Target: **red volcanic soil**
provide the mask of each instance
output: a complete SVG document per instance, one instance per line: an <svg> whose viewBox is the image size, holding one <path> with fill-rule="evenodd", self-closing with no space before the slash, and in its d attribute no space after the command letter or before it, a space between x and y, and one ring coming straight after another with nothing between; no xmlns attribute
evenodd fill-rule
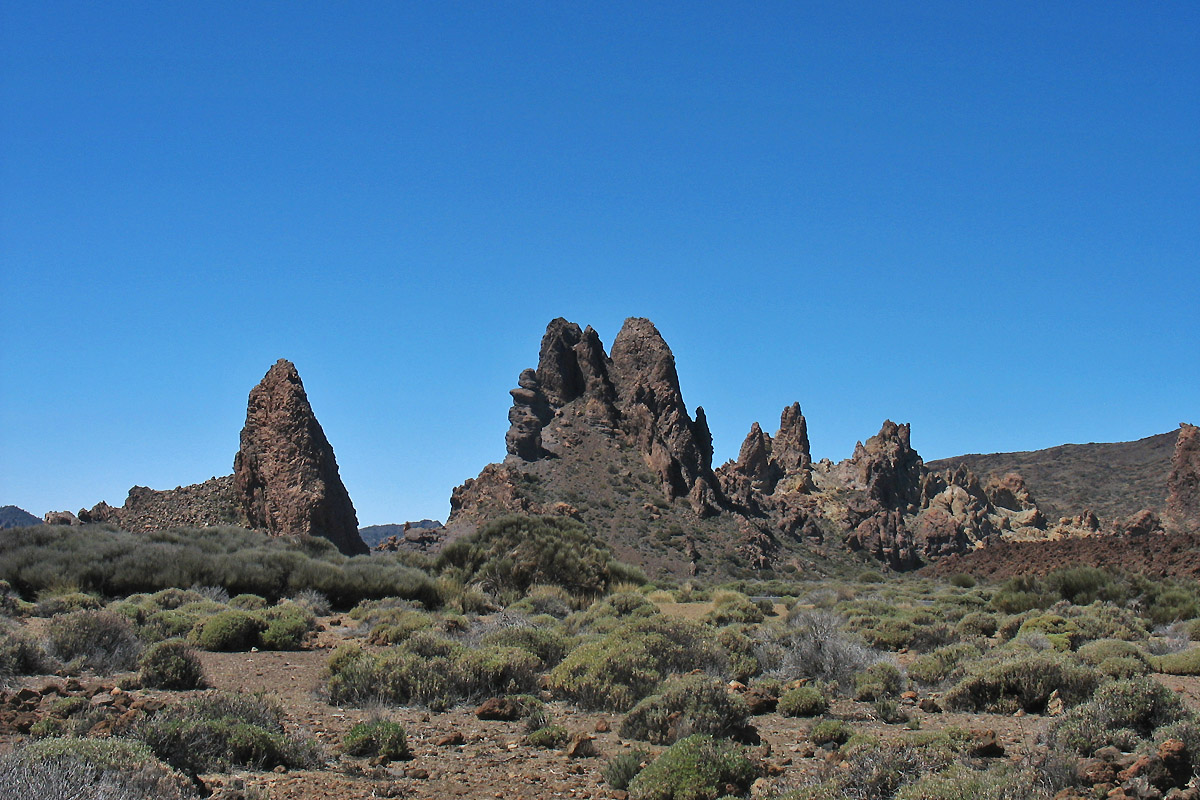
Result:
<svg viewBox="0 0 1200 800"><path fill-rule="evenodd" d="M1103 535L1038 542L997 542L968 553L946 557L923 569L924 573L941 576L963 573L986 579L1002 579L1019 575L1043 575L1062 567L1085 565L1145 574L1154 577L1200 577L1200 534L1151 534L1141 536Z"/></svg>

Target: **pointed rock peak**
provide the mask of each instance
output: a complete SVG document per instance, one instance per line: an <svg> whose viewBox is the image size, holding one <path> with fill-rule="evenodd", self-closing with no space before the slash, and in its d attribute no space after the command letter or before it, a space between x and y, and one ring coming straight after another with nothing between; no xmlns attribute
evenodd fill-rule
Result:
<svg viewBox="0 0 1200 800"><path fill-rule="evenodd" d="M333 450L313 412L295 366L281 358L250 393L245 424L241 434L241 446L234 463L235 492L251 526L276 535L302 534L320 536L330 540L345 554L369 552L359 536L356 514L339 474Z"/></svg>
<svg viewBox="0 0 1200 800"><path fill-rule="evenodd" d="M738 470L754 481L765 482L772 478L771 460L772 444L770 436L763 432L758 422L754 422L740 449L737 464Z"/></svg>
<svg viewBox="0 0 1200 800"><path fill-rule="evenodd" d="M654 385L661 399L665 399L661 393L668 390L674 400L680 397L679 381L673 353L653 323L649 319L632 317L626 320L613 343L611 357L620 394L624 400L634 399L625 396L630 393L636 393L638 388Z"/></svg>
<svg viewBox="0 0 1200 800"><path fill-rule="evenodd" d="M799 403L794 403L784 409L781 415L780 426L773 443L773 457L776 463L785 474L793 474L810 468L812 461L806 421L801 411Z"/></svg>
<svg viewBox="0 0 1200 800"><path fill-rule="evenodd" d="M1181 423L1177 438L1168 480L1168 494L1166 508L1166 516L1172 525L1189 532L1200 531L1200 427L1186 423Z"/></svg>
<svg viewBox="0 0 1200 800"><path fill-rule="evenodd" d="M585 383L574 348L581 341L582 333L578 325L561 318L556 318L549 323L542 339L536 376L541 388L551 405L561 406L582 395L585 388Z"/></svg>

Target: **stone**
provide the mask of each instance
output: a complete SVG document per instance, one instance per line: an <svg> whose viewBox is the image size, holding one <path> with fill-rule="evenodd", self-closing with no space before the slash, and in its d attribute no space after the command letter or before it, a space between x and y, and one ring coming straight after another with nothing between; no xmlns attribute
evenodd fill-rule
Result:
<svg viewBox="0 0 1200 800"><path fill-rule="evenodd" d="M1200 427L1182 422L1177 437L1168 480L1168 493L1166 503L1166 517L1171 525L1186 532L1200 532Z"/></svg>
<svg viewBox="0 0 1200 800"><path fill-rule="evenodd" d="M435 741L435 746L445 747L462 745L466 743L466 738L462 732L456 730L448 733L442 736Z"/></svg>
<svg viewBox="0 0 1200 800"><path fill-rule="evenodd" d="M585 732L580 732L573 735L565 750L566 754L569 758L587 758L594 757L598 754L594 743L595 737Z"/></svg>
<svg viewBox="0 0 1200 800"><path fill-rule="evenodd" d="M481 720L508 721L514 721L522 717L522 708L520 704L511 698L505 697L494 697L486 700L475 710L475 716Z"/></svg>
<svg viewBox="0 0 1200 800"><path fill-rule="evenodd" d="M1163 532L1161 520L1152 510L1144 509L1123 520L1113 520L1113 534L1133 537L1140 537Z"/></svg>
<svg viewBox="0 0 1200 800"><path fill-rule="evenodd" d="M334 543L342 553L352 555L370 552L359 535L355 510L339 474L334 452L314 414L295 366L281 358L250 393L245 424L241 434L241 446L234 463L234 487L249 524L273 535L308 535L324 537Z"/></svg>
<svg viewBox="0 0 1200 800"><path fill-rule="evenodd" d="M82 524L79 518L73 513L69 511L51 511L44 515L44 523L48 525L54 525L77 526Z"/></svg>
<svg viewBox="0 0 1200 800"><path fill-rule="evenodd" d="M995 730L990 729L980 732L974 732L973 740L968 752L973 756L990 758L1001 757L1005 754L1005 749L999 741Z"/></svg>

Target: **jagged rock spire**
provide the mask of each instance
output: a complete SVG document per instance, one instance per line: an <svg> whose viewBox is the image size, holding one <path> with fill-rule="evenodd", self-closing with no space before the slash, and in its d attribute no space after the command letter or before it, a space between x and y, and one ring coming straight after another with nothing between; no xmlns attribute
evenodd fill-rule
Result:
<svg viewBox="0 0 1200 800"><path fill-rule="evenodd" d="M1171 525L1186 531L1200 531L1200 427L1181 422L1177 438L1168 480L1168 495L1166 503L1166 516Z"/></svg>
<svg viewBox="0 0 1200 800"><path fill-rule="evenodd" d="M356 513L339 474L334 452L312 410L295 365L281 358L250 393L245 424L241 433L240 448L234 460L235 491L250 525L273 534L306 534L327 538L346 554L367 553L368 549L359 536Z"/></svg>

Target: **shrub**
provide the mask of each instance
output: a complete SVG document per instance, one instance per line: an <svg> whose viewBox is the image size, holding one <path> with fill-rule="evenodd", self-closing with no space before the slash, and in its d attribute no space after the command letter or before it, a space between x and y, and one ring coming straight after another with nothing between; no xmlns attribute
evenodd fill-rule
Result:
<svg viewBox="0 0 1200 800"><path fill-rule="evenodd" d="M42 617L51 617L76 611L85 610L95 610L103 607L103 603L97 596L76 591L58 593L52 592L42 592L34 608L34 615Z"/></svg>
<svg viewBox="0 0 1200 800"><path fill-rule="evenodd" d="M580 523L569 518L553 516L537 517L507 516L489 523L472 535L455 541L441 552L437 564L439 570L456 570L465 582L475 582L494 595L514 595L519 599L533 584L552 584L560 586L573 595L599 595L608 587L611 579L609 568L610 554L603 542Z"/></svg>
<svg viewBox="0 0 1200 800"><path fill-rule="evenodd" d="M762 673L762 665L758 657L759 642L742 632L738 626L730 625L717 630L717 642L724 651L726 659L728 676L736 680L745 682Z"/></svg>
<svg viewBox="0 0 1200 800"><path fill-rule="evenodd" d="M1021 709L1032 712L1042 712L1053 692L1057 691L1066 705L1074 705L1090 697L1102 678L1095 669L1058 653L1045 652L1016 655L982 665L977 672L970 673L944 696L944 705L951 709L1012 713Z"/></svg>
<svg viewBox="0 0 1200 800"><path fill-rule="evenodd" d="M1183 675L1200 675L1200 647L1195 647L1190 649L1151 658L1150 662L1156 671L1168 674Z"/></svg>
<svg viewBox="0 0 1200 800"><path fill-rule="evenodd" d="M649 752L643 749L637 747L617 754L608 761L602 771L603 778L609 786L620 791L626 790L632 781L651 759Z"/></svg>
<svg viewBox="0 0 1200 800"><path fill-rule="evenodd" d="M354 725L346 735L343 741L343 748L346 753L356 756L373 756L380 757L386 761L405 760L411 757L406 738L406 731L400 723L384 720L374 720Z"/></svg>
<svg viewBox="0 0 1200 800"><path fill-rule="evenodd" d="M996 615L990 612L976 611L967 614L959 620L957 627L959 634L966 637L990 637L996 633L998 625Z"/></svg>
<svg viewBox="0 0 1200 800"><path fill-rule="evenodd" d="M551 628L523 625L499 629L486 634L480 639L482 645L488 645L519 648L535 656L547 667L555 667L564 657L568 648L568 639L561 631Z"/></svg>
<svg viewBox="0 0 1200 800"><path fill-rule="evenodd" d="M966 573L957 573L950 576L947 580L953 586L961 588L973 588L976 584L976 579L972 576Z"/></svg>
<svg viewBox="0 0 1200 800"><path fill-rule="evenodd" d="M813 725L809 732L809 737L812 742L819 746L827 744L842 745L846 743L853 734L853 729L845 722L838 720L823 720Z"/></svg>
<svg viewBox="0 0 1200 800"><path fill-rule="evenodd" d="M627 787L632 800L714 800L720 796L731 793L744 794L759 773L758 767L747 757L741 747L728 741L698 734L676 742L636 775Z"/></svg>
<svg viewBox="0 0 1200 800"><path fill-rule="evenodd" d="M287 735L282 724L282 711L277 705L260 695L222 693L203 695L184 704L161 709L138 729L138 736L164 761L189 774L211 771L227 771L233 767L268 769L278 766L301 768L314 765L319 761L315 743L310 739Z"/></svg>
<svg viewBox="0 0 1200 800"><path fill-rule="evenodd" d="M620 735L625 738L647 741L653 744L669 744L692 734L707 734L720 737L737 736L745 731L750 712L742 698L730 695L722 681L702 675L689 675L668 680L657 693L643 699L626 715L619 728Z"/></svg>
<svg viewBox="0 0 1200 800"><path fill-rule="evenodd" d="M246 650L256 645L264 625L260 618L251 612L232 609L216 614L200 622L193 631L191 638L196 645L205 650L229 652Z"/></svg>
<svg viewBox="0 0 1200 800"><path fill-rule="evenodd" d="M602 638L577 647L550 673L548 682L551 690L585 708L625 711L650 694L669 673L719 667L724 657L707 629L697 624L678 620L669 620L657 615L626 623Z"/></svg>
<svg viewBox="0 0 1200 800"><path fill-rule="evenodd" d="M779 698L777 709L780 714L791 717L809 717L818 716L827 712L829 708L829 700L822 692L812 686L803 686L785 691Z"/></svg>
<svg viewBox="0 0 1200 800"><path fill-rule="evenodd" d="M961 664L977 659L980 655L979 649L970 643L958 643L945 646L915 659L907 669L908 676L926 685L936 685L948 679L958 671Z"/></svg>
<svg viewBox="0 0 1200 800"><path fill-rule="evenodd" d="M206 683L201 663L192 647L180 640L169 640L153 644L143 652L138 662L139 671L138 680L142 687L173 690L187 690L203 688Z"/></svg>
<svg viewBox="0 0 1200 800"><path fill-rule="evenodd" d="M239 594L229 600L227 605L234 609L249 611L258 611L266 608L270 605L265 598L255 594Z"/></svg>
<svg viewBox="0 0 1200 800"><path fill-rule="evenodd" d="M814 610L791 615L788 620L789 632L783 641L784 651L778 667L781 676L787 679L807 677L827 681L842 681L879 659L878 654L859 639L842 631L843 619L830 611Z"/></svg>
<svg viewBox="0 0 1200 800"><path fill-rule="evenodd" d="M313 588L305 588L298 592L290 598L290 601L317 617L329 615L332 611L332 605L325 595Z"/></svg>
<svg viewBox="0 0 1200 800"><path fill-rule="evenodd" d="M0 623L0 686L14 676L38 674L48 671L50 666L47 656L40 646L22 630L15 626Z"/></svg>
<svg viewBox="0 0 1200 800"><path fill-rule="evenodd" d="M133 626L127 618L109 611L85 610L72 612L52 619L47 627L46 650L48 654L68 664L71 671L90 669L100 673L105 673L131 669L135 664L142 645Z"/></svg>
<svg viewBox="0 0 1200 800"><path fill-rule="evenodd" d="M961 764L955 764L944 771L925 775L913 782L902 786L895 795L895 800L962 800L967 797L976 800L1015 800L1022 798L1039 796L1041 786L1046 780L1034 770L1024 766L1003 764L990 767L985 770L977 770Z"/></svg>
<svg viewBox="0 0 1200 800"><path fill-rule="evenodd" d="M540 727L527 734L527 741L532 746L550 749L556 749L564 746L570 737L566 728L560 725L553 724Z"/></svg>
<svg viewBox="0 0 1200 800"><path fill-rule="evenodd" d="M554 585L538 584L529 587L526 596L511 606L510 610L536 615L545 614L562 620L571 613L572 598L562 587Z"/></svg>
<svg viewBox="0 0 1200 800"><path fill-rule="evenodd" d="M855 675L855 700L877 700L896 696L904 689L904 677L900 670L895 664L885 661L880 661Z"/></svg>
<svg viewBox="0 0 1200 800"><path fill-rule="evenodd" d="M737 592L719 591L714 594L712 610L706 615L706 620L715 625L720 626L732 623L753 624L762 622L765 616L761 608L743 594Z"/></svg>
<svg viewBox="0 0 1200 800"><path fill-rule="evenodd" d="M19 792L19 796L28 800L49 800L53 798L70 798L74 800L182 800L195 797L190 780L162 763L143 743L118 738L88 739L70 737L45 739L28 744L0 757L0 786Z"/></svg>
<svg viewBox="0 0 1200 800"><path fill-rule="evenodd" d="M315 617L311 611L295 603L286 601L259 613L260 623L263 627L258 637L258 646L267 650L292 650L299 649L305 636L315 626Z"/></svg>
<svg viewBox="0 0 1200 800"><path fill-rule="evenodd" d="M1113 745L1128 750L1134 749L1138 743L1153 738L1156 730L1184 720L1194 720L1180 698L1168 688L1149 677L1137 677L1127 680L1117 680L1098 690L1090 701L1077 706L1055 722L1049 734L1053 746L1087 756L1104 746Z"/></svg>
<svg viewBox="0 0 1200 800"><path fill-rule="evenodd" d="M476 649L468 649L461 652L453 662L453 688L456 699L474 700L501 694L516 694L532 692L537 689L539 672L544 668L541 660L526 650L513 647L486 646Z"/></svg>

